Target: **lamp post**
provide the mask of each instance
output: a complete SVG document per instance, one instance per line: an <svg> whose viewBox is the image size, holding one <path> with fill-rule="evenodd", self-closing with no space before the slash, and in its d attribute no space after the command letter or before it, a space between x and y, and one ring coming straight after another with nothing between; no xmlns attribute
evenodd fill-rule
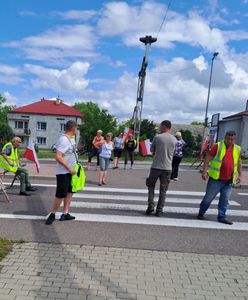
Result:
<svg viewBox="0 0 248 300"><path fill-rule="evenodd" d="M134 135L136 139L137 145L136 151L138 152L139 146L140 131L142 116L143 99L145 82L146 73L146 69L148 64L148 54L151 44L157 41L157 38L154 38L151 36L140 37L140 42L144 43L146 47L145 52L145 54L143 58L141 69L139 73L138 85L137 96L136 105L134 109L132 120L132 122L134 129Z"/></svg>
<svg viewBox="0 0 248 300"><path fill-rule="evenodd" d="M206 107L205 114L204 125L202 137L202 147L204 143L204 141L205 132L207 125L208 127L208 110L210 94L211 86L212 77L213 65L214 60L218 55L219 53L218 52L214 52L213 55L211 63L210 75L209 82L208 91Z"/></svg>

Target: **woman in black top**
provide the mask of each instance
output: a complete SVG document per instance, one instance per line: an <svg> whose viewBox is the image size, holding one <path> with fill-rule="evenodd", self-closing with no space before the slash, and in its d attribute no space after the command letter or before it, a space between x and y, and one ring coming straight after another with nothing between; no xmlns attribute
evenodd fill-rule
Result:
<svg viewBox="0 0 248 300"><path fill-rule="evenodd" d="M124 148L125 152L125 156L124 169L126 169L126 166L128 161L128 157L130 158L131 164L130 169L134 168L133 167L134 157L134 151L136 148L136 141L133 136L134 135L130 134L128 135L128 139L129 140L125 141Z"/></svg>

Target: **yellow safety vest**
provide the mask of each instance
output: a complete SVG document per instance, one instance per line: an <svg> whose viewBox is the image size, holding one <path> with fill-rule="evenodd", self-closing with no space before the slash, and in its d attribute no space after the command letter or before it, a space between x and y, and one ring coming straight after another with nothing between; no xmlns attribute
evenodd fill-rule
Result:
<svg viewBox="0 0 248 300"><path fill-rule="evenodd" d="M208 175L212 178L216 180L218 180L220 176L220 170L222 163L222 161L226 153L226 146L224 142L225 141L222 141L217 143L217 151L215 156L210 162L209 166ZM233 176L233 183L236 183L237 176L238 162L240 154L241 148L241 147L235 144L234 143L233 152L234 169Z"/></svg>
<svg viewBox="0 0 248 300"><path fill-rule="evenodd" d="M9 143L5 144L3 148L2 147L2 151L10 145L12 146L10 156L9 154L8 159L12 162L13 166L10 166L9 164L3 156L4 155L0 154L0 167L7 171L9 171L15 173L17 170L19 166L18 149L13 147L13 145L10 141Z"/></svg>
<svg viewBox="0 0 248 300"><path fill-rule="evenodd" d="M83 166L79 163L77 163L75 167L76 174L75 172L74 176L73 174L71 180L72 192L77 192L79 190L83 190L85 184L85 180L86 178Z"/></svg>

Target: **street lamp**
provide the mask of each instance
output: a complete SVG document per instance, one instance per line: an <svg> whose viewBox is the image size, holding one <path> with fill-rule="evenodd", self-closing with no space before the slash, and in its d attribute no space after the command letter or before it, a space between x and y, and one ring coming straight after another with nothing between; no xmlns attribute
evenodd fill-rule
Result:
<svg viewBox="0 0 248 300"><path fill-rule="evenodd" d="M213 65L214 60L218 55L219 53L218 52L214 52L212 58L211 64L210 75L208 90L207 100L205 114L204 125L202 137L202 146L204 143L204 139L206 127L208 126L208 110L210 94L211 86L212 77Z"/></svg>
<svg viewBox="0 0 248 300"><path fill-rule="evenodd" d="M156 42L157 40L158 39L151 36L140 37L140 42L144 43L146 47L144 56L142 62L141 70L139 72L138 86L137 95L136 105L134 109L132 120L132 122L134 129L134 135L136 139L137 145L136 151L138 152L139 146L140 131L142 116L143 99L145 82L146 73L146 69L148 64L148 52L151 45L151 44Z"/></svg>

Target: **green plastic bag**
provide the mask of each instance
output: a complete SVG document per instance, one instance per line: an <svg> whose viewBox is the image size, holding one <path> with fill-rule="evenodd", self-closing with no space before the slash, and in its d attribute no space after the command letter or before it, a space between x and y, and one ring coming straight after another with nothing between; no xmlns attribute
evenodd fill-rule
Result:
<svg viewBox="0 0 248 300"><path fill-rule="evenodd" d="M76 192L83 189L85 185L85 181L86 177L85 172L83 167L80 163L76 163L78 164L75 167L76 174L72 175L71 183L72 187L72 192Z"/></svg>

